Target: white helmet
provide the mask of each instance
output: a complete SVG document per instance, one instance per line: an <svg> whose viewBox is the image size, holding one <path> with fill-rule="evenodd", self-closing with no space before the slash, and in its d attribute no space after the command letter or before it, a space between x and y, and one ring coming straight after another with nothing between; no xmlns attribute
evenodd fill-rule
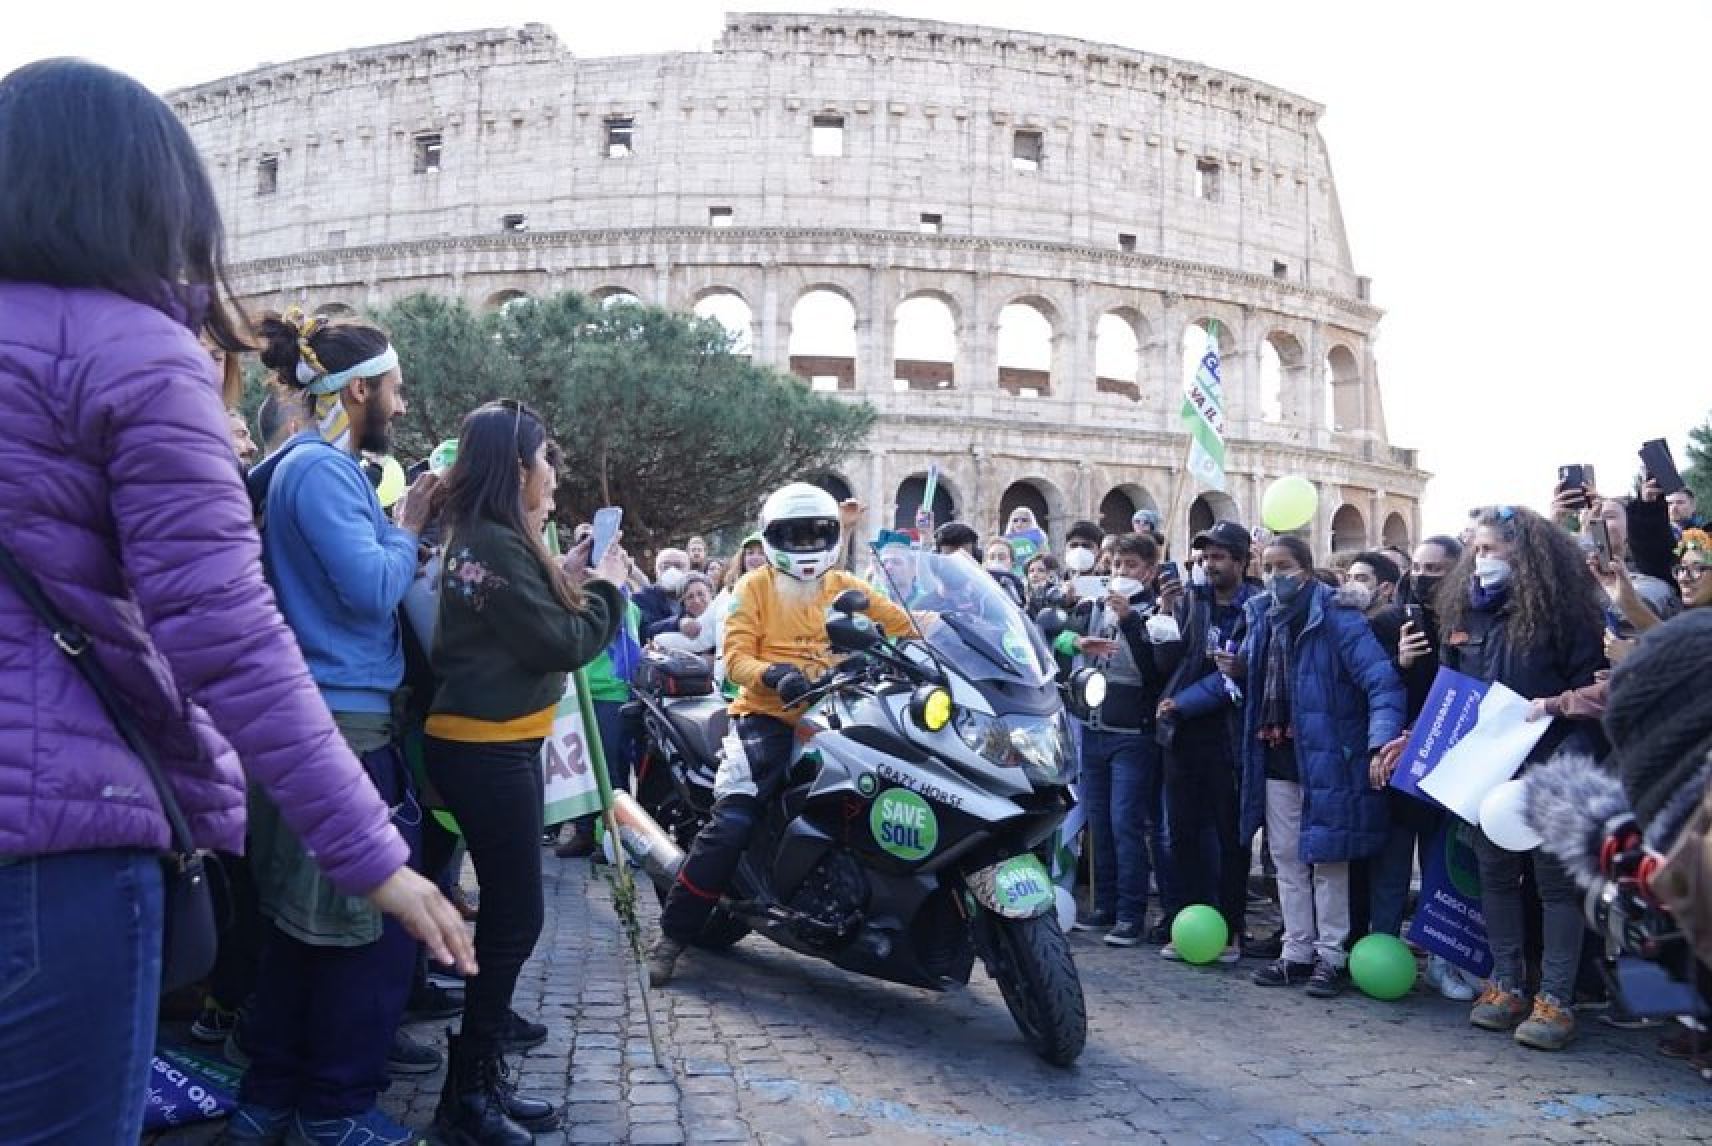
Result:
<svg viewBox="0 0 1712 1146"><path fill-rule="evenodd" d="M760 518L763 551L770 565L781 573L805 582L814 582L834 567L840 547L841 529L838 506L831 494L811 484L793 483L774 492L764 502Z"/></svg>

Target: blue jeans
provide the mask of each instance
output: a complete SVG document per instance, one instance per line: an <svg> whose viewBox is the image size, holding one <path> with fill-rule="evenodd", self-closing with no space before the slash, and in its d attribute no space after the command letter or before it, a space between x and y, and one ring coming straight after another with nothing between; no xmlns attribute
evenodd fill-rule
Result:
<svg viewBox="0 0 1712 1146"><path fill-rule="evenodd" d="M148 852L111 850L70 853L0 863L0 1143L134 1143L140 1139L157 1019L163 921L162 874L158 857Z"/></svg>
<svg viewBox="0 0 1712 1146"><path fill-rule="evenodd" d="M1385 844L1380 852L1369 860L1369 932L1400 935L1411 879L1418 856L1423 871L1426 863L1426 854L1442 821L1443 813L1436 806L1391 789L1387 794L1390 811L1390 826Z"/></svg>
<svg viewBox="0 0 1712 1146"><path fill-rule="evenodd" d="M1151 729L1136 733L1117 733L1084 727L1082 735L1081 789L1093 843L1093 871L1095 911L1114 911L1118 922L1144 923L1150 879L1157 882L1162 910L1169 913L1176 901L1176 888L1164 835L1162 754Z"/></svg>

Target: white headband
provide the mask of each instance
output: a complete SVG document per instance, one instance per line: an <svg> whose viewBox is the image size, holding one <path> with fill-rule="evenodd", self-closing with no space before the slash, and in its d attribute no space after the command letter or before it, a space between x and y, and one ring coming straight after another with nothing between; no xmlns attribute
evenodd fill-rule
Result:
<svg viewBox="0 0 1712 1146"><path fill-rule="evenodd" d="M339 392L354 379L381 376L398 367L399 360L395 349L389 344L382 353L339 372L318 375L308 363L300 359L296 369L297 378L312 394L325 395Z"/></svg>

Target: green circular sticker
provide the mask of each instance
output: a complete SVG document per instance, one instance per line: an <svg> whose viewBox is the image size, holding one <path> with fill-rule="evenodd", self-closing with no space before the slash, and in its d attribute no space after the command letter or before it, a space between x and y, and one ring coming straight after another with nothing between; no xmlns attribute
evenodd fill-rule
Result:
<svg viewBox="0 0 1712 1146"><path fill-rule="evenodd" d="M870 825L873 836L883 850L892 855L905 860L920 860L931 854L937 845L938 826L934 812L925 800L906 789L894 788L883 792L871 807Z"/></svg>
<svg viewBox="0 0 1712 1146"><path fill-rule="evenodd" d="M873 798L878 786L877 777L871 773L863 773L857 777L856 786L859 793L865 797Z"/></svg>

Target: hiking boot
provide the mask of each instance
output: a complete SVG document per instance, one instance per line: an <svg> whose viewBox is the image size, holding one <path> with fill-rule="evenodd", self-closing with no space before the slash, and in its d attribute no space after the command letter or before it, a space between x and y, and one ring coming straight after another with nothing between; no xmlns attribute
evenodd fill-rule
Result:
<svg viewBox="0 0 1712 1146"><path fill-rule="evenodd" d="M1111 929L1116 923L1115 913L1108 911L1093 911L1079 913L1072 930L1081 931Z"/></svg>
<svg viewBox="0 0 1712 1146"><path fill-rule="evenodd" d="M533 1133L541 1133L558 1129L562 1121L560 1113L551 1103L541 1099L521 1095L517 1093L517 1083L513 1080L511 1068L503 1056L498 1056L495 1087L501 1096L506 1114L514 1121Z"/></svg>
<svg viewBox="0 0 1712 1146"><path fill-rule="evenodd" d="M430 1074L440 1069L444 1059L438 1050L413 1038L401 1028L395 1032L392 1047L389 1052L386 1068L388 1076Z"/></svg>
<svg viewBox="0 0 1712 1146"><path fill-rule="evenodd" d="M1483 1029L1501 1032L1510 1031L1528 1017L1529 1009L1527 1001L1518 993L1508 991L1495 981L1487 983L1471 1010L1469 1020L1472 1025Z"/></svg>
<svg viewBox="0 0 1712 1146"><path fill-rule="evenodd" d="M1142 941L1143 931L1141 925L1130 921L1120 921L1104 936L1103 941L1106 945L1125 948L1137 946Z"/></svg>
<svg viewBox="0 0 1712 1146"><path fill-rule="evenodd" d="M449 1065L433 1123L435 1138L442 1141L480 1146L532 1146L533 1134L510 1117L508 1110L509 1082L497 1051L485 1052L463 1041L461 1036L448 1032Z"/></svg>
<svg viewBox="0 0 1712 1146"><path fill-rule="evenodd" d="M1334 998L1341 994L1349 981L1347 969L1340 965L1334 965L1322 958L1317 960L1305 987L1305 994L1317 998Z"/></svg>
<svg viewBox="0 0 1712 1146"><path fill-rule="evenodd" d="M299 1113L294 1118L286 1141L287 1146L345 1146L359 1142L366 1146L426 1146L426 1138L396 1122L377 1108L372 1108L364 1114L351 1117L327 1119L306 1119Z"/></svg>
<svg viewBox="0 0 1712 1146"><path fill-rule="evenodd" d="M1576 1022L1572 1010L1549 995L1542 993L1535 998L1531 1015L1515 1029L1514 1038L1520 1044L1534 1049L1552 1051L1563 1049L1575 1036Z"/></svg>
<svg viewBox="0 0 1712 1146"><path fill-rule="evenodd" d="M1307 983L1314 973L1316 964L1292 962L1281 957L1254 971L1251 976L1251 981L1256 985L1264 987L1280 987L1297 986Z"/></svg>
<svg viewBox="0 0 1712 1146"><path fill-rule="evenodd" d="M667 984L673 976L676 961L685 950L686 944L662 934L650 945L647 954L647 963L650 986L658 987Z"/></svg>
<svg viewBox="0 0 1712 1146"><path fill-rule="evenodd" d="M412 1022L451 1018L462 1013L465 1002L465 991L461 988L449 988L425 981L419 989L413 991L406 1008L406 1021Z"/></svg>
<svg viewBox="0 0 1712 1146"><path fill-rule="evenodd" d="M230 1116L219 1142L245 1146L277 1146L284 1141L292 1125L295 1112L248 1103L239 1105Z"/></svg>
<svg viewBox="0 0 1712 1146"><path fill-rule="evenodd" d="M204 999L200 1012L189 1029L190 1037L198 1043L206 1045L222 1045L236 1027L238 1019L238 1010L224 1007L211 996Z"/></svg>
<svg viewBox="0 0 1712 1146"><path fill-rule="evenodd" d="M523 1018L514 1010L508 1010L504 1026L499 1035L499 1045L503 1051L511 1053L522 1053L539 1046L547 1040L549 1031L545 1024L532 1022Z"/></svg>

